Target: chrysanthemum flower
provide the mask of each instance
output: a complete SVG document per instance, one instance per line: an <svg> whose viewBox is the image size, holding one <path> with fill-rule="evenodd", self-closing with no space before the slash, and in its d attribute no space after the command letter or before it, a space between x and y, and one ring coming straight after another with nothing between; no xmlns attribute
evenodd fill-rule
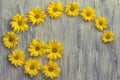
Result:
<svg viewBox="0 0 120 80"><path fill-rule="evenodd" d="M52 18L57 18L61 16L62 15L63 7L61 3L62 2L52 2L48 5L47 9L48 15Z"/></svg>
<svg viewBox="0 0 120 80"><path fill-rule="evenodd" d="M6 48L15 48L17 46L18 42L18 38L15 34L14 32L6 32L8 33L4 34L3 39L3 43Z"/></svg>
<svg viewBox="0 0 120 80"><path fill-rule="evenodd" d="M17 67L18 66L22 66L24 64L25 58L25 53L24 55L23 51L19 50L15 49L17 50L12 51L12 53L8 55L8 59L11 63L12 64Z"/></svg>
<svg viewBox="0 0 120 80"><path fill-rule="evenodd" d="M70 3L66 5L65 12L66 12L68 16L78 16L79 14L80 7L77 3L73 2L70 2Z"/></svg>
<svg viewBox="0 0 120 80"><path fill-rule="evenodd" d="M46 15L44 12L45 11L43 11L38 8L32 8L28 13L28 19L33 25L37 25L44 22L44 17L45 19Z"/></svg>
<svg viewBox="0 0 120 80"><path fill-rule="evenodd" d="M98 17L95 21L95 26L98 30L102 31L102 30L106 29L107 23L106 18L102 17Z"/></svg>
<svg viewBox="0 0 120 80"><path fill-rule="evenodd" d="M95 10L92 8L85 8L85 10L84 8L80 14L85 21L91 21L95 19Z"/></svg>
<svg viewBox="0 0 120 80"><path fill-rule="evenodd" d="M37 59L36 58L34 59L30 58L25 62L24 69L24 73L28 74L32 77L37 75L39 70L40 70L41 66L41 62Z"/></svg>
<svg viewBox="0 0 120 80"><path fill-rule="evenodd" d="M30 54L30 56L34 56L35 57L40 55L40 56L44 54L45 54L45 45L46 47L45 43L39 40L32 40L29 45L28 51Z"/></svg>
<svg viewBox="0 0 120 80"><path fill-rule="evenodd" d="M102 41L105 43L110 42L114 40L114 33L110 31L105 31L102 35Z"/></svg>
<svg viewBox="0 0 120 80"><path fill-rule="evenodd" d="M28 26L26 22L27 20L27 18L22 14L17 14L13 16L12 17L12 22L11 20L10 24L14 32L18 32L17 33L26 31L27 29L28 31Z"/></svg>
<svg viewBox="0 0 120 80"><path fill-rule="evenodd" d="M60 68L59 68L57 63L55 62L49 61L48 64L44 65L41 70L44 75L48 78L55 78L59 76L60 74Z"/></svg>
<svg viewBox="0 0 120 80"><path fill-rule="evenodd" d="M49 42L48 43L48 44L46 48L46 51L48 54L47 58L53 60L57 59L62 57L62 46L60 42L56 41L51 41Z"/></svg>

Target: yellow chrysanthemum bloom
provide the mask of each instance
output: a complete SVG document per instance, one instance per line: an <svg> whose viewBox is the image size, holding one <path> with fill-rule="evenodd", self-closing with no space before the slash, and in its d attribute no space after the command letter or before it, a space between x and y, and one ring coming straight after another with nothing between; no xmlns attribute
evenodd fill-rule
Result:
<svg viewBox="0 0 120 80"><path fill-rule="evenodd" d="M98 17L95 21L95 26L98 30L102 31L102 30L106 29L107 23L106 18L102 17Z"/></svg>
<svg viewBox="0 0 120 80"><path fill-rule="evenodd" d="M25 58L25 53L24 55L23 51L19 50L15 49L17 50L12 51L12 53L8 55L8 59L11 63L12 64L17 67L18 66L22 66L24 64Z"/></svg>
<svg viewBox="0 0 120 80"><path fill-rule="evenodd" d="M44 75L48 78L55 78L59 76L60 74L60 68L59 68L57 63L55 62L49 61L48 64L44 65L41 70Z"/></svg>
<svg viewBox="0 0 120 80"><path fill-rule="evenodd" d="M24 69L24 73L28 74L32 77L37 75L39 70L41 69L41 63L38 59L34 58L35 59L30 58L25 62Z"/></svg>
<svg viewBox="0 0 120 80"><path fill-rule="evenodd" d="M50 2L50 3L47 8L48 15L52 18L57 18L61 16L62 15L63 7L61 3L62 2Z"/></svg>
<svg viewBox="0 0 120 80"><path fill-rule="evenodd" d="M28 19L32 24L33 25L39 25L39 24L44 22L44 17L45 19L46 15L43 10L41 10L38 8L32 8L28 13Z"/></svg>
<svg viewBox="0 0 120 80"><path fill-rule="evenodd" d="M48 42L48 44L46 48L46 51L48 54L47 58L53 60L57 59L62 57L62 48L63 50L61 43L57 41L52 41Z"/></svg>
<svg viewBox="0 0 120 80"><path fill-rule="evenodd" d="M6 32L8 33L4 34L3 39L3 43L5 47L10 49L11 48L15 48L17 46L18 42L18 38L15 34L14 32Z"/></svg>
<svg viewBox="0 0 120 80"><path fill-rule="evenodd" d="M80 14L85 21L93 21L95 18L95 10L92 8L85 8L85 10L84 8Z"/></svg>
<svg viewBox="0 0 120 80"><path fill-rule="evenodd" d="M13 16L12 17L12 21L10 22L11 28L12 26L13 31L18 33L21 32L26 32L24 31L28 30L28 26L26 22L27 20L27 18L22 14L17 14Z"/></svg>
<svg viewBox="0 0 120 80"><path fill-rule="evenodd" d="M105 31L102 35L102 41L105 43L110 42L114 40L114 33L110 31Z"/></svg>
<svg viewBox="0 0 120 80"><path fill-rule="evenodd" d="M77 3L73 2L70 2L70 3L66 5L65 12L66 12L68 16L78 16L79 14L80 7Z"/></svg>
<svg viewBox="0 0 120 80"><path fill-rule="evenodd" d="M34 56L35 57L40 55L40 56L44 54L45 54L45 45L46 47L45 42L43 42L39 40L32 40L29 45L28 50L28 51L30 54L30 56Z"/></svg>

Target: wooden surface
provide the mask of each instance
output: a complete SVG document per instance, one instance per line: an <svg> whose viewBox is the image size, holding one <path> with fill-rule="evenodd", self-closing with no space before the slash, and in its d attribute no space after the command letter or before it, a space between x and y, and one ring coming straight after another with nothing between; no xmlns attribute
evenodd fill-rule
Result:
<svg viewBox="0 0 120 80"><path fill-rule="evenodd" d="M102 16L106 17L108 21L108 25L107 30L109 30L113 31L115 35L115 39L112 43L106 44L103 43L102 44L100 34L101 36L102 32L97 31L94 26L93 22L84 22L80 16L72 18L65 15L65 12L60 18L56 19L51 19L47 16L44 23L37 27L32 27L34 26L29 25L29 29L27 32L18 34L18 35L20 39L19 44L17 48L23 50L25 50L24 51L28 58L29 56L26 50L29 42L33 39L40 39L47 42L49 40L57 40L61 42L63 44L64 48L64 54L62 58L58 62L60 67L62 71L60 77L52 80L120 80L120 0L55 0L56 1L61 1L64 5L72 1L77 2L81 7L81 9L87 7L92 7L95 9L97 17L98 16ZM11 16L16 14L17 13L22 13L27 14L28 11L33 7L39 7L44 10L49 3L51 1L49 0L0 0L0 38L2 38L3 34L7 32L7 31L11 31L9 24ZM2 41L0 41L0 80L49 80L51 79L46 79L40 72L37 77L30 78L29 76L24 74L23 71L23 67L16 68L9 63L7 59L7 55L9 54L11 50L5 49L3 46ZM43 64L47 62L46 57L42 58L41 56L40 59Z"/></svg>

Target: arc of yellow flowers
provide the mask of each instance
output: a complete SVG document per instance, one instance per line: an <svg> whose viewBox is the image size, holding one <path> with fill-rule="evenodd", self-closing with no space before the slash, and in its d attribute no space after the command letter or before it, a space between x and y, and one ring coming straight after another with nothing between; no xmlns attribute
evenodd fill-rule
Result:
<svg viewBox="0 0 120 80"><path fill-rule="evenodd" d="M30 56L37 57L37 56L41 56L45 54L47 54L47 58L49 59L49 62L43 66L41 66L41 62L36 58L29 58L29 59L25 61L25 55L22 50L18 50L18 49L13 50L11 54L8 55L8 59L11 63L12 64L17 67L18 66L22 66L24 63L24 72L32 77L37 75L39 70L41 70L44 75L48 78L55 78L59 76L60 74L60 68L58 67L58 63L54 62L53 61L61 58L63 53L63 48L61 43L57 41L53 40L54 41L50 41L46 44L44 44L46 43L39 40L35 40L35 39L31 41L28 47L28 51L30 54ZM81 16L83 20L88 21L88 22L93 21L97 30L102 31L106 29L108 24L106 18L101 16L96 18L96 13L94 9L89 7L81 10L80 11L80 7L77 3L73 2L68 3L64 8L61 2L49 2L51 3L47 6L46 10L50 18L58 18L62 15L63 11L65 12L67 16L74 17L79 15ZM6 48L11 49L9 48L14 48L17 46L19 38L17 37L15 33L18 33L27 31L29 27L28 28L27 21L28 21L32 23L32 25L38 25L44 22L45 20L46 15L44 11L38 8L33 8L28 12L28 16L26 18L24 14L17 14L13 16L12 16L10 24L13 31L12 31L5 33L2 39L3 39L3 44ZM110 42L114 40L114 33L110 31L104 31L102 35L101 36L103 42L106 43Z"/></svg>

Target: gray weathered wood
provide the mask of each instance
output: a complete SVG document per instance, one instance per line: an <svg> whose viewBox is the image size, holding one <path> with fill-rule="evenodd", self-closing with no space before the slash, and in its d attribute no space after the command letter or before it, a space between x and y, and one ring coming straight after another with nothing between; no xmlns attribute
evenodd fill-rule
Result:
<svg viewBox="0 0 120 80"><path fill-rule="evenodd" d="M113 31L115 35L115 39L112 43L106 44L103 43L102 44L100 34L101 36L102 32L97 31L94 26L93 22L84 22L84 20L82 20L80 16L72 18L65 15L65 13L58 19L51 19L47 16L44 23L37 27L35 27L29 26L29 30L27 32L18 34L18 35L20 39L18 49L23 49L28 58L29 55L26 51L28 44L32 39L40 39L47 42L49 40L54 40L54 39L59 41L63 44L64 48L64 54L62 58L58 61L62 71L60 77L53 80L120 80L120 0L50 0L52 1L60 1L62 2L64 6L68 3L72 1L77 2L81 7L81 9L87 7L93 7L96 11L96 15L98 16L102 16L106 17L108 21L108 25L107 30L109 30ZM0 38L2 38L3 34L7 32L7 31L11 31L9 24L11 16L16 14L17 13L22 13L27 14L28 11L33 7L39 7L44 10L49 3L51 1L49 0L0 0ZM4 48L2 44L2 41L0 41L0 80L47 80L40 72L37 77L31 78L23 73L23 69L22 67L16 68L11 65L7 60L7 56L10 52L10 50ZM42 58L39 59L44 63L47 63L46 57Z"/></svg>

